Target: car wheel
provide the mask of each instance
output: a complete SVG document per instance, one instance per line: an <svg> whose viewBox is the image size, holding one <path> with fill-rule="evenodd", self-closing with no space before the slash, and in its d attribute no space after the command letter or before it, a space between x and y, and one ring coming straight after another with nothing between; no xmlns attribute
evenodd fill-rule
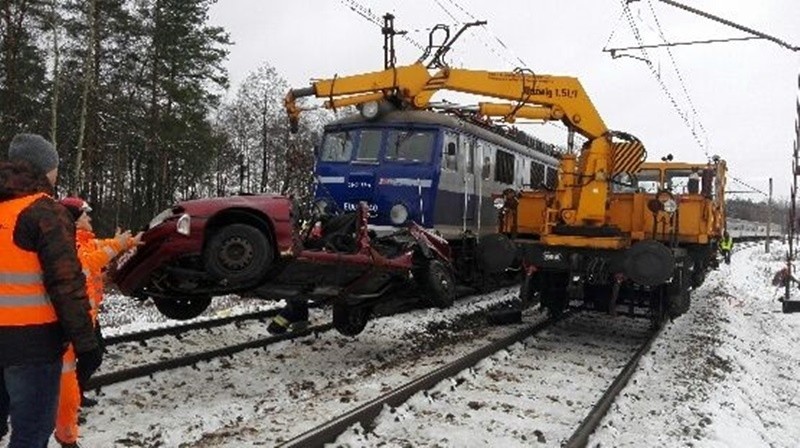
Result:
<svg viewBox="0 0 800 448"><path fill-rule="evenodd" d="M195 296L197 297L175 298L153 298L154 303L159 312L168 318L178 320L186 320L194 318L200 315L207 309L211 302L211 297L205 296Z"/></svg>
<svg viewBox="0 0 800 448"><path fill-rule="evenodd" d="M427 300L434 306L441 308L446 308L451 306L454 302L456 289L455 280L451 270L440 260L433 259L428 261L427 266L420 274L418 280L427 296Z"/></svg>
<svg viewBox="0 0 800 448"><path fill-rule="evenodd" d="M362 306L355 307L337 304L333 306L333 324L335 329L340 333L347 336L355 336L361 333L364 329L369 320L370 311L368 307Z"/></svg>
<svg viewBox="0 0 800 448"><path fill-rule="evenodd" d="M232 224L219 229L210 239L205 250L205 265L208 272L213 276L220 279L226 279L229 283L244 284L255 282L263 278L269 268L273 258L272 248L266 235L256 228L245 224Z"/></svg>

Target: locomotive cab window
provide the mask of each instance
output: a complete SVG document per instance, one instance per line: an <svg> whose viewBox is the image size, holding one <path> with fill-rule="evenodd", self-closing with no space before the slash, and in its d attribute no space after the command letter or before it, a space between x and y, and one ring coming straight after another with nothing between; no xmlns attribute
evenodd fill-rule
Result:
<svg viewBox="0 0 800 448"><path fill-rule="evenodd" d="M425 163L430 162L434 137L434 133L426 131L404 131L392 130L388 134L385 158L386 161Z"/></svg>
<svg viewBox="0 0 800 448"><path fill-rule="evenodd" d="M375 162L378 160L382 135L382 131L378 130L363 130L361 132L360 139L356 154L356 161Z"/></svg>
<svg viewBox="0 0 800 448"><path fill-rule="evenodd" d="M636 191L652 194L657 193L661 188L661 178L659 170L643 170L638 172L634 178Z"/></svg>
<svg viewBox="0 0 800 448"><path fill-rule="evenodd" d="M665 173L665 187L674 193L681 194L685 194L690 193L690 185L692 192L697 193L695 189L699 190L699 183L700 177L698 172L687 169L668 169Z"/></svg>
<svg viewBox="0 0 800 448"><path fill-rule="evenodd" d="M344 132L335 132L326 134L322 148L320 152L320 160L326 162L345 162L350 160L353 151L354 131L346 131Z"/></svg>

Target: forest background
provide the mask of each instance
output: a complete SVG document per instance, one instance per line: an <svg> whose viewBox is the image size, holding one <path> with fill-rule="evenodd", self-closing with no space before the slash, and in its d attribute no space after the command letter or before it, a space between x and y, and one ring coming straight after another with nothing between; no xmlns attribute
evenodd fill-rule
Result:
<svg viewBox="0 0 800 448"><path fill-rule="evenodd" d="M61 158L58 195L80 195L91 203L99 232L106 233L118 225L136 229L147 223L152 216L179 200L244 193L271 192L292 195L302 201L313 191L313 148L331 114L321 110L304 115L299 134L290 134L282 102L289 84L266 61L237 86L231 87L224 66L231 43L227 30L209 24L209 8L215 0L0 0L0 148L5 148L16 133L31 132L43 135L55 144ZM734 198L730 201L729 216L762 222L767 204ZM779 204L772 220L779 225L787 221L786 204Z"/></svg>

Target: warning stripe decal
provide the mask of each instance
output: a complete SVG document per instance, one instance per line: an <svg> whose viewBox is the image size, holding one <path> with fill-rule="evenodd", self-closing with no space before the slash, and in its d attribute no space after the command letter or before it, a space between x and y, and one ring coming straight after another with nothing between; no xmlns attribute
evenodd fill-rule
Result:
<svg viewBox="0 0 800 448"><path fill-rule="evenodd" d="M637 141L631 142L615 143L613 150L613 167L612 174L615 175L621 173L633 173L637 172L645 160L646 155L643 144Z"/></svg>

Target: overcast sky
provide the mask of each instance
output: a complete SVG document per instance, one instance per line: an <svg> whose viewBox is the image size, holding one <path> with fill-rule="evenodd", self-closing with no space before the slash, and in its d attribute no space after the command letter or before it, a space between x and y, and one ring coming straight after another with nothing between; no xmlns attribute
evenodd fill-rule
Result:
<svg viewBox="0 0 800 448"><path fill-rule="evenodd" d="M690 125L678 113L645 62L631 57L613 59L602 48L634 46L636 41L626 18L622 16L622 0L429 0L425 1L373 0L219 0L211 11L212 23L226 27L233 40L228 63L232 88L264 61L272 65L294 87L305 87L311 78L329 78L383 69L382 38L379 27L352 10L350 6L363 6L366 15L378 17L389 11L396 15L395 28L409 31L408 37L421 45L428 42L427 28L439 23L463 23L476 19L489 21L487 26L467 32L454 47L450 65L471 69L510 70L523 63L536 73L575 76L582 84L609 128L633 133L644 142L652 160L671 152L677 158L692 161L706 161L704 150L695 140L691 127L709 152L727 159L732 175L766 193L769 177L775 178L775 196L788 198L791 181L791 162L800 55L765 40L673 47L671 51L692 104L690 103L666 49L648 50L650 60ZM800 0L678 0L692 6L781 39L800 46ZM630 4L633 18L645 43L662 43L658 25L669 42L746 36L746 34L654 0L642 0ZM422 52L407 39L398 38L396 44L400 66L414 62ZM567 134L552 126L528 125L523 129L563 145ZM454 94L441 93L434 98L465 101ZM747 189L732 181L729 190Z"/></svg>

